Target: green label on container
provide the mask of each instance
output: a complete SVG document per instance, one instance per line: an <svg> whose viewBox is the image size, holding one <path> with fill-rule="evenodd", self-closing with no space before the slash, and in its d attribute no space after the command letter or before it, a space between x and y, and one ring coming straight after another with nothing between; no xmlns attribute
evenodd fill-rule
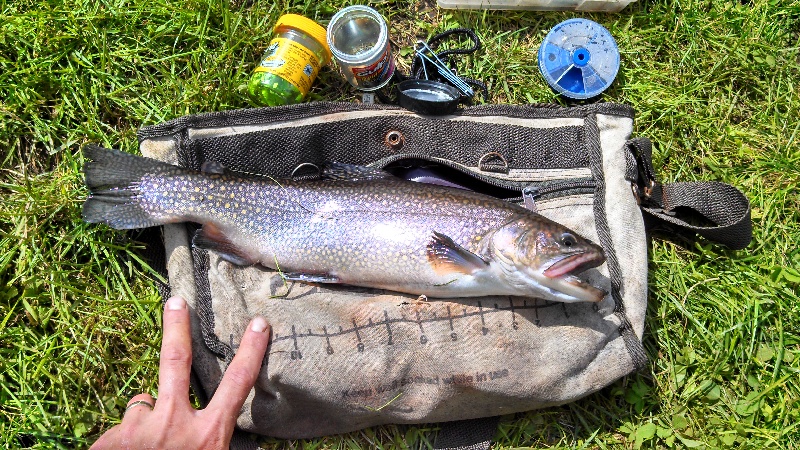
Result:
<svg viewBox="0 0 800 450"><path fill-rule="evenodd" d="M281 77L296 87L303 95L307 94L321 66L318 57L306 47L292 40L284 38L274 38L270 43L263 59L254 72L267 72Z"/></svg>

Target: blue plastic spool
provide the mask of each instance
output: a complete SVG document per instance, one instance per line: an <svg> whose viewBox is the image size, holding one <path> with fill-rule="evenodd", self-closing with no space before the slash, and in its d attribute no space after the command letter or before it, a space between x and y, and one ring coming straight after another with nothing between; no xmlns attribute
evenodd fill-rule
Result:
<svg viewBox="0 0 800 450"><path fill-rule="evenodd" d="M616 41L604 27L593 21L579 18L566 20L557 25L548 33L539 49L538 56L540 71L549 85L560 94L573 99L588 99L598 95L610 86L618 72L620 64L619 50Z"/></svg>

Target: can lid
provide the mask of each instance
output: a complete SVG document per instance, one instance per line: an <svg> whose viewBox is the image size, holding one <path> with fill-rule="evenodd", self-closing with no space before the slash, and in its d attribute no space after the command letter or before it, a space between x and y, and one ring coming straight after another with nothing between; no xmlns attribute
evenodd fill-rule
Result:
<svg viewBox="0 0 800 450"><path fill-rule="evenodd" d="M290 27L306 33L321 45L325 50L329 60L331 59L332 55L327 42L327 33L325 28L314 21L303 16L295 14L285 14L279 18L274 28L276 30L280 27Z"/></svg>

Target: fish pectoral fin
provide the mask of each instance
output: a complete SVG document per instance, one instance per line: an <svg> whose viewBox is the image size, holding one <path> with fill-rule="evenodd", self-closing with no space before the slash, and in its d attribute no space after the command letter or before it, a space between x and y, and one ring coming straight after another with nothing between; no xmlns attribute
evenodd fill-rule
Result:
<svg viewBox="0 0 800 450"><path fill-rule="evenodd" d="M219 254L221 258L236 265L245 266L249 266L257 263L258 261L238 247L225 236L220 229L212 224L205 224L193 237L192 244L196 247L203 249L214 251Z"/></svg>
<svg viewBox="0 0 800 450"><path fill-rule="evenodd" d="M444 275L456 272L469 275L479 270L485 269L488 265L484 259L456 243L448 236L434 231L431 239L427 246L427 257L435 272L439 275Z"/></svg>
<svg viewBox="0 0 800 450"><path fill-rule="evenodd" d="M329 163L322 172L322 179L346 181L361 181L388 178L393 178L393 175L383 170L369 167L349 164L339 163Z"/></svg>
<svg viewBox="0 0 800 450"><path fill-rule="evenodd" d="M212 174L218 174L222 175L226 172L226 168L223 164L216 161L205 161L201 166L201 172Z"/></svg>
<svg viewBox="0 0 800 450"><path fill-rule="evenodd" d="M280 272L280 274L285 280L292 281L299 281L313 283L340 283L339 278L335 276L327 274L317 274L295 273L290 273Z"/></svg>

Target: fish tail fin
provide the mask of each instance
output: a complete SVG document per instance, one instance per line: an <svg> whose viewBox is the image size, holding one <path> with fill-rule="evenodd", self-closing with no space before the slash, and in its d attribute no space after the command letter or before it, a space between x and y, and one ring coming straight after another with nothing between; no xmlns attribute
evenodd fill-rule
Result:
<svg viewBox="0 0 800 450"><path fill-rule="evenodd" d="M116 229L125 229L142 228L159 225L168 222L165 220L159 220L143 208L137 197L140 195L139 185L143 175L161 172L174 168L171 165L148 158L132 155L124 152L87 144L83 150L85 158L90 161L84 165L85 182L90 194L83 206L82 218L89 223L105 223Z"/></svg>

